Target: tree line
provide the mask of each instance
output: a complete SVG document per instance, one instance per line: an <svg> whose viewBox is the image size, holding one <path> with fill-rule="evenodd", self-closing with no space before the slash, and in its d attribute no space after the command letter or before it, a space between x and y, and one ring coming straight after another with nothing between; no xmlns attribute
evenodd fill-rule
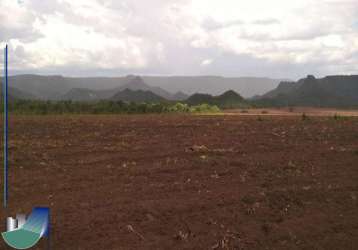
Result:
<svg viewBox="0 0 358 250"><path fill-rule="evenodd" d="M107 100L92 102L62 101L24 100L15 100L10 102L8 108L10 113L19 114L37 114L41 115L52 114L134 114L157 113L208 113L219 112L220 110L217 106L206 104L195 105L191 106L187 104L178 102L176 103L140 103L117 101L111 101ZM1 112L3 112L3 107L1 104Z"/></svg>

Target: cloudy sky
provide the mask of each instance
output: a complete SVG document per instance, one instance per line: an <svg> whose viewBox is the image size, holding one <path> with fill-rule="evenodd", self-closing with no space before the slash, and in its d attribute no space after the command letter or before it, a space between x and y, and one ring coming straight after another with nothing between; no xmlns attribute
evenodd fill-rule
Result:
<svg viewBox="0 0 358 250"><path fill-rule="evenodd" d="M0 0L0 44L9 43L11 73L28 73L59 74L76 76L85 75L122 75L129 74L174 75L262 76L297 79L311 73L320 76L332 74L358 74L358 0L352 0L170 0L4 0Z"/></svg>

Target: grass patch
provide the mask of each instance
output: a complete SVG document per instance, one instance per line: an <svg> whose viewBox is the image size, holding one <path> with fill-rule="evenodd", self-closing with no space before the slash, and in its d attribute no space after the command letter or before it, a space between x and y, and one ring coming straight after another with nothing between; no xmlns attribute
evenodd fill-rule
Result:
<svg viewBox="0 0 358 250"><path fill-rule="evenodd" d="M243 196L241 199L241 201L245 204L250 205L254 204L256 200L254 196L248 194L248 195Z"/></svg>
<svg viewBox="0 0 358 250"><path fill-rule="evenodd" d="M301 117L302 121L306 121L310 119L309 118L307 114L306 113L302 113Z"/></svg>
<svg viewBox="0 0 358 250"><path fill-rule="evenodd" d="M335 113L333 117L333 120L338 121L347 120L348 118L349 117L339 115L338 113Z"/></svg>

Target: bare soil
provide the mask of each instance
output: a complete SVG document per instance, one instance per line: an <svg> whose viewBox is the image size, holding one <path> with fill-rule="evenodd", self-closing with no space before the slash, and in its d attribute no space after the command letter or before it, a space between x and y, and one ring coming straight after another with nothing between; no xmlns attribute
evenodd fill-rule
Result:
<svg viewBox="0 0 358 250"><path fill-rule="evenodd" d="M358 118L351 117L336 120L331 117L311 117L305 120L298 116L227 116L143 115L121 116L98 115L94 116L10 116L10 197L8 210L1 209L1 219L5 231L5 217L21 213L29 213L34 206L50 206L52 215L52 250L173 249L325 249L358 249ZM45 243L43 239L35 249L44 249ZM1 241L0 249L10 249Z"/></svg>

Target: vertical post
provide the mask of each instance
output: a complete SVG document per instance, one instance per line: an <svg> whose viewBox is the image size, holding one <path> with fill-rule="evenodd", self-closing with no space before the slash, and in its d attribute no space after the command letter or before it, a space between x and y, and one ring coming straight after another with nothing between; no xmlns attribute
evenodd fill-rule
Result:
<svg viewBox="0 0 358 250"><path fill-rule="evenodd" d="M47 250L51 250L51 216L50 211L51 211L49 208L48 213L48 221L47 236Z"/></svg>
<svg viewBox="0 0 358 250"><path fill-rule="evenodd" d="M3 87L4 107L4 112L3 110L4 118L4 205L5 209L7 207L8 197L8 45L5 46L4 55L4 80Z"/></svg>

